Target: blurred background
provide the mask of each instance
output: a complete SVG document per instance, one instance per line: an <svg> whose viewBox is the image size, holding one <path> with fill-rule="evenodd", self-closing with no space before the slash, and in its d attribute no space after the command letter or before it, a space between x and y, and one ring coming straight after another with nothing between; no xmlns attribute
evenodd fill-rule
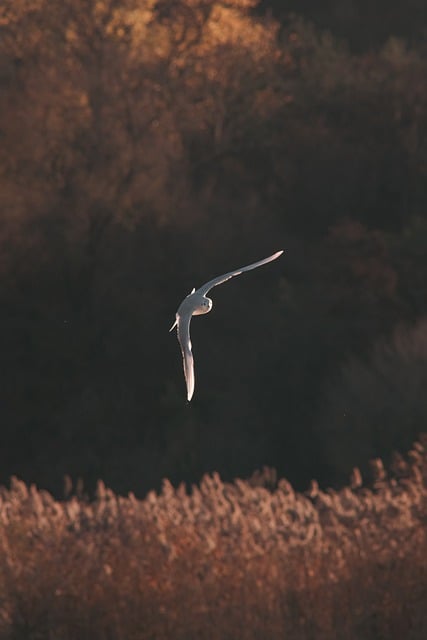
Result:
<svg viewBox="0 0 427 640"><path fill-rule="evenodd" d="M389 457L394 449L406 449L427 424L427 9L424 0L253 1L55 0L5 0L0 8L0 342L2 381L0 388L0 482L8 482L11 473L62 496L64 475L82 479L89 490L100 477L117 492L141 495L167 477L173 482L197 482L205 471L218 470L224 479L249 476L263 465L273 466L300 489L315 476L324 486L346 482L354 464L365 470L371 456ZM177 336L167 333L182 297L212 277L262 258L283 247L285 254L276 262L214 289L212 313L191 323L196 367L196 392L188 406Z"/></svg>

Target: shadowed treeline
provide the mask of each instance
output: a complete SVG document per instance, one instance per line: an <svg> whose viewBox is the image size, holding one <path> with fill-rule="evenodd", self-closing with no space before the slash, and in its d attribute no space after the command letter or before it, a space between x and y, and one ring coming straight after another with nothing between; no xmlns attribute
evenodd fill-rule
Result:
<svg viewBox="0 0 427 640"><path fill-rule="evenodd" d="M252 0L163 2L151 0L6 0L0 8L0 344L3 381L0 392L2 425L0 465L3 482L13 473L58 493L65 472L91 486L100 477L117 492L158 487L162 477L190 482L215 469L226 479L247 475L264 464L274 466L299 487L315 476L327 483L342 482L354 465L407 446L425 427L426 337L427 147L426 47L416 38L379 37L375 48L353 48L299 17L260 17ZM215 289L213 313L191 323L196 367L196 391L191 407L187 405L178 343L168 332L178 304L189 291L214 276L266 256L283 247L286 254L277 262Z"/></svg>
<svg viewBox="0 0 427 640"><path fill-rule="evenodd" d="M425 639L427 628L426 599L427 593L426 494L427 468L424 438L404 457L396 455L388 475L379 459L372 462L370 488L362 485L360 473L355 469L350 486L337 491L320 491L314 482L306 494L297 493L285 479L277 480L273 469L266 469L247 482L224 483L217 474L207 475L189 493L165 481L161 493L150 492L144 500L117 496L100 482L93 502L75 496L58 503L46 492L12 478L11 488L0 490L0 633L2 640L59 637L64 640L94 639L165 639L284 638L330 640Z"/></svg>
<svg viewBox="0 0 427 640"><path fill-rule="evenodd" d="M377 48L382 45L391 35L407 39L412 43L424 41L425 35L425 28L427 20L427 7L423 0L409 0L405 2L398 0L377 0L374 4L368 0L324 0L320 3L315 0L261 0L258 6L261 11L273 11L274 15L285 21L290 12L295 12L303 15L321 28L326 28L330 30L337 36L345 39L354 51L364 51Z"/></svg>

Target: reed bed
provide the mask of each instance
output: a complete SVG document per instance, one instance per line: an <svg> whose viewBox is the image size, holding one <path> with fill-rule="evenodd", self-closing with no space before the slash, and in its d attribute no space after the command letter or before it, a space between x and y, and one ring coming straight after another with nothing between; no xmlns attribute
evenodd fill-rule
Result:
<svg viewBox="0 0 427 640"><path fill-rule="evenodd" d="M116 495L99 481L94 499L74 495L60 502L47 493L12 477L10 487L0 489L0 638L5 640L38 639L78 640L219 639L361 640L388 639L424 640L427 636L427 437L422 436L405 457L397 455L387 472L380 460L372 461L370 482L365 486L357 469L353 472L350 485L339 490L320 490L314 481L307 492L298 494L284 478L277 481L274 470L265 469L246 481L223 482L217 474L204 476L199 486L175 488L165 479L161 493L150 492L143 500Z"/></svg>

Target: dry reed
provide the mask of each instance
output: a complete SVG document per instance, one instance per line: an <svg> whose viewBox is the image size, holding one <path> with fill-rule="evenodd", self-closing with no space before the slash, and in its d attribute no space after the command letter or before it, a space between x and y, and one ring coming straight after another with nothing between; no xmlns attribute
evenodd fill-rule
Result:
<svg viewBox="0 0 427 640"><path fill-rule="evenodd" d="M314 481L305 494L296 493L286 480L276 481L273 471L266 469L248 481L222 482L218 474L207 475L188 493L183 485L176 489L165 479L161 493L150 492L144 500L118 496L99 482L94 501L73 496L60 503L47 494L12 477L10 488L0 489L0 638L6 640L37 639L84 640L207 639L211 640L271 638L307 640L402 638L417 640L427 638L427 445L427 437L422 437L405 458L397 454L388 475L380 460L373 461L370 488L364 487L358 470L353 472L350 486L337 491L321 491Z"/></svg>

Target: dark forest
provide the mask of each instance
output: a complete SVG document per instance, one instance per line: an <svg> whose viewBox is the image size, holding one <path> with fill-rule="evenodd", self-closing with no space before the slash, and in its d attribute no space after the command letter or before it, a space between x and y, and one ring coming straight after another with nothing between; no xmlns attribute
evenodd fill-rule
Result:
<svg viewBox="0 0 427 640"><path fill-rule="evenodd" d="M252 0L160 2L152 0L5 0L0 8L0 333L2 362L0 481L6 483L12 474L62 496L64 475L92 490L99 477L117 492L143 495L167 477L172 483L197 481L207 472L218 471L225 480L248 476L266 464L301 489L316 477L322 486L343 484L356 465L367 471L370 458L381 456L387 463L394 450L406 450L426 427L427 405L427 74L426 19L423 1L373 3L362 0L319 2L258 3ZM176 337L168 331L181 298L210 278L281 250L285 253L277 262L237 278L212 291L213 312L191 322L197 389L191 405L186 404L181 357Z"/></svg>

